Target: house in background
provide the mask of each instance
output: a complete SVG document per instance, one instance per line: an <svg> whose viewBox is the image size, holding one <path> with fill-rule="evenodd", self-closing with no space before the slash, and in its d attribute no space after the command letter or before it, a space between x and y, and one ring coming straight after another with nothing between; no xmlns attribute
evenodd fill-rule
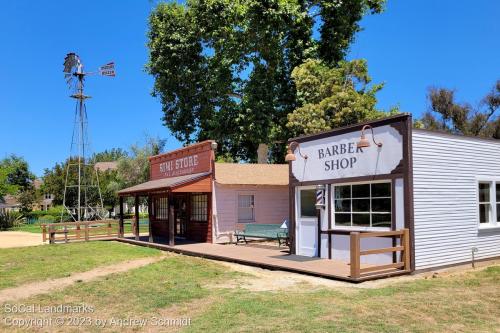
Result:
<svg viewBox="0 0 500 333"><path fill-rule="evenodd" d="M53 205L54 195L49 193L42 193L40 198L35 204L34 202L33 209L35 211L46 211L53 207ZM33 185L38 192L41 188L43 184L43 180L41 179L36 179L33 181Z"/></svg>
<svg viewBox="0 0 500 333"><path fill-rule="evenodd" d="M16 197L13 195L5 195L2 199L0 196L0 212L11 212L15 211L16 212L20 210L21 205L18 201Z"/></svg>

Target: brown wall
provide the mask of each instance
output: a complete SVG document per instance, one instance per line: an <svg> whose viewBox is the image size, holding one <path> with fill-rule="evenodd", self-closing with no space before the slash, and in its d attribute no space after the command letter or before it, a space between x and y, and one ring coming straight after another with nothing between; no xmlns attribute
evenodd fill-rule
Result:
<svg viewBox="0 0 500 333"><path fill-rule="evenodd" d="M212 170L212 162L214 158L214 154L211 147L213 141L206 141L199 143L164 154L150 157L149 161L151 166L150 171L150 180L153 180L180 176L184 175L208 172Z"/></svg>

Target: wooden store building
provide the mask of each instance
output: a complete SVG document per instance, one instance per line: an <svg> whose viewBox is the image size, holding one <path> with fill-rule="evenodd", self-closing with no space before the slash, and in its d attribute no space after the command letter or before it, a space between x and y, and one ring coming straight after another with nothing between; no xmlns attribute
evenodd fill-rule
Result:
<svg viewBox="0 0 500 333"><path fill-rule="evenodd" d="M146 199L148 203L149 221L149 241L173 245L180 242L232 242L234 231L242 229L247 223L279 224L288 218L289 210L288 165L221 163L215 163L216 142L208 140L163 154L150 157L150 181L119 191L121 210L125 197L133 197L137 206L141 200ZM120 224L120 234L123 235L123 219ZM135 238L139 238L138 229Z"/></svg>

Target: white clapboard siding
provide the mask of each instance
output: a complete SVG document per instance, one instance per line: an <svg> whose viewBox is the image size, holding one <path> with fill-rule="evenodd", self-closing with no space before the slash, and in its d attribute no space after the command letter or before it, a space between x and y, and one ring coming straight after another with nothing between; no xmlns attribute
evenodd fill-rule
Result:
<svg viewBox="0 0 500 333"><path fill-rule="evenodd" d="M472 248L477 247L476 259L500 256L500 229L480 230L478 226L477 177L485 177L500 178L500 141L485 140L455 136L418 130L413 130L413 159L415 231L415 259L416 269L421 269L470 261Z"/></svg>

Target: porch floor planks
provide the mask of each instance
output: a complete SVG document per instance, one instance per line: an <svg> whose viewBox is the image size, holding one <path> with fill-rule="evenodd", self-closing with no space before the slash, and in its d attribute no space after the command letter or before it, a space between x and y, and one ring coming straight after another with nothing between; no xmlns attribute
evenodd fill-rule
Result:
<svg viewBox="0 0 500 333"><path fill-rule="evenodd" d="M181 254L248 265L273 270L279 270L344 281L355 282L360 282L378 278L406 274L409 272L398 270L382 275L365 276L358 279L354 279L350 277L350 266L348 263L338 260L315 258L293 255L288 254L287 250L282 248L264 247L256 245L244 245L201 243L183 244L172 246L157 243L153 243L124 238L119 238L115 240L127 243L150 247ZM371 267L372 265L361 264L361 268Z"/></svg>

